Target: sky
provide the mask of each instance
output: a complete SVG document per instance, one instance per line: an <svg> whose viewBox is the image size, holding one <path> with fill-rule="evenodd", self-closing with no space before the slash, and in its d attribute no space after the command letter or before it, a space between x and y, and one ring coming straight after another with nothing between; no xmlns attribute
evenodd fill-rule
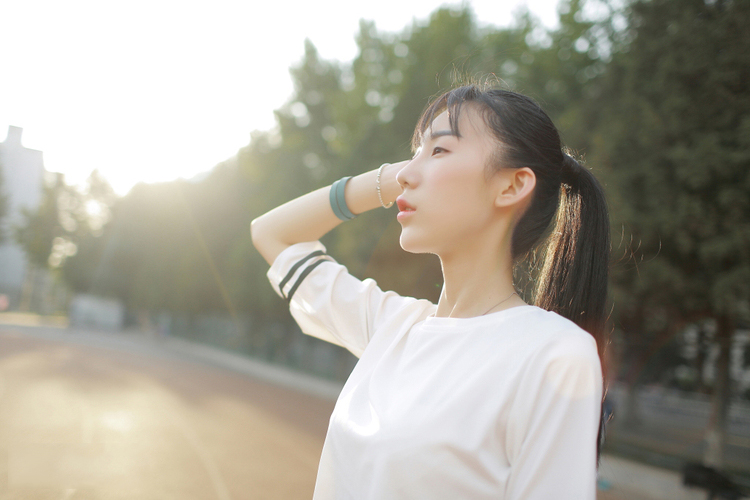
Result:
<svg viewBox="0 0 750 500"><path fill-rule="evenodd" d="M288 101L293 91L288 69L302 58L305 38L311 39L323 58L349 62L356 56L355 36L361 19L373 20L378 31L399 32L415 21L425 21L440 5L463 5L439 0L382 0L364 3L355 0L283 1L195 0L4 0L0 7L0 139L4 141L9 124L23 128L23 146L43 151L46 170L64 173L67 184L81 184L96 168L122 196L137 182L159 182L192 177L229 158L249 143L252 130L269 130L276 124L273 111ZM557 0L475 0L463 2L471 6L481 25L509 26L515 12L525 6L550 28L557 23Z"/></svg>

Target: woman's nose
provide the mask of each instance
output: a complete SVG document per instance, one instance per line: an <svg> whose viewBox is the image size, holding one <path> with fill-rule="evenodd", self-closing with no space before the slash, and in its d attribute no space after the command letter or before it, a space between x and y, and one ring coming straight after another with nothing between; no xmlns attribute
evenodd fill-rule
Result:
<svg viewBox="0 0 750 500"><path fill-rule="evenodd" d="M396 180L403 189L407 187L414 187L416 179L413 164L416 160L414 159L403 162L406 164L398 172L396 176Z"/></svg>

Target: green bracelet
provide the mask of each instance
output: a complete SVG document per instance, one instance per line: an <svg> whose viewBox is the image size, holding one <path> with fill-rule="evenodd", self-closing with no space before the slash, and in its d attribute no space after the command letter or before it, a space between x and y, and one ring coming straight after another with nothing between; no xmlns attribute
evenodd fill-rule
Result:
<svg viewBox="0 0 750 500"><path fill-rule="evenodd" d="M352 176L346 176L333 183L329 192L329 200L333 211L336 216L343 221L351 220L357 216L350 211L345 200L345 188L346 184L351 177Z"/></svg>

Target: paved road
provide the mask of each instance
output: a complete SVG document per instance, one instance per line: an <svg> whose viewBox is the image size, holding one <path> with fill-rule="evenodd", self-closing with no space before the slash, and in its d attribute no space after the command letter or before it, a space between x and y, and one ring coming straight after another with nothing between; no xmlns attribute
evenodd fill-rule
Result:
<svg viewBox="0 0 750 500"><path fill-rule="evenodd" d="M27 335L23 328L1 325L0 330L0 500L220 499L311 499L318 460L333 402L264 383L231 371L167 355L58 341Z"/></svg>

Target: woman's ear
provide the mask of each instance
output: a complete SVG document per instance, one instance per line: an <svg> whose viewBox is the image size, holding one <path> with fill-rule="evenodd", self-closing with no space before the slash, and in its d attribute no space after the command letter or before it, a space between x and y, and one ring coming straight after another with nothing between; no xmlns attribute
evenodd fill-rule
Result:
<svg viewBox="0 0 750 500"><path fill-rule="evenodd" d="M535 188L536 180L534 172L527 166L522 168L506 168L499 172L500 180L499 189L495 198L495 207L507 207L518 204L524 209L531 199L531 194Z"/></svg>

